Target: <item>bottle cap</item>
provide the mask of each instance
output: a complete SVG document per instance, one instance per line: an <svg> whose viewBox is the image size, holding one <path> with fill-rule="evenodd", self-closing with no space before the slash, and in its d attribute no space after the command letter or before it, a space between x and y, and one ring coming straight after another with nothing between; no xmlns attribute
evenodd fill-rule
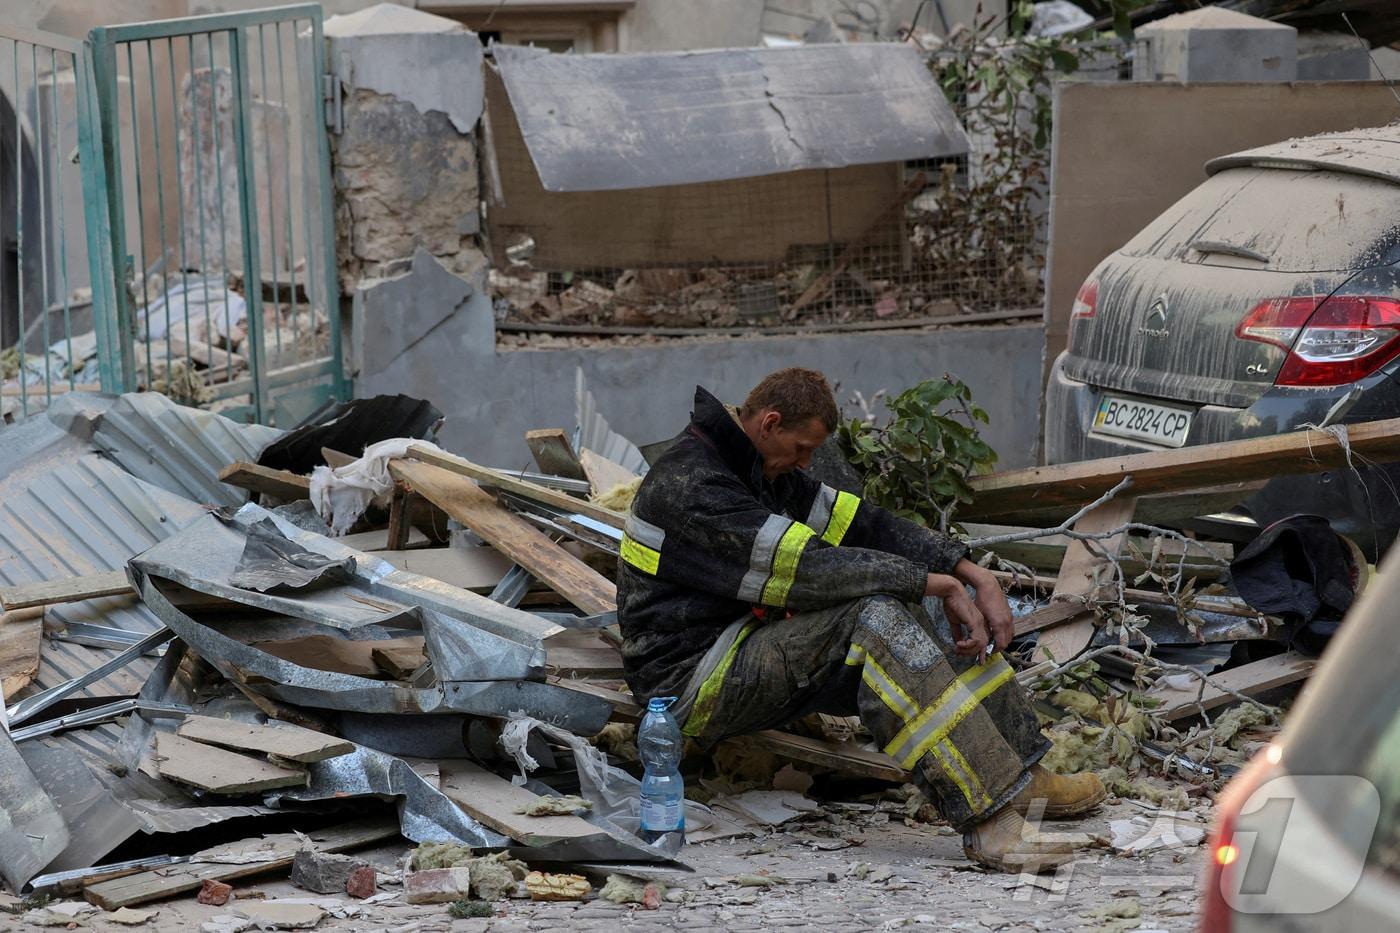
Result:
<svg viewBox="0 0 1400 933"><path fill-rule="evenodd" d="M676 702L677 697L654 697L649 700L647 708L647 712L663 712Z"/></svg>

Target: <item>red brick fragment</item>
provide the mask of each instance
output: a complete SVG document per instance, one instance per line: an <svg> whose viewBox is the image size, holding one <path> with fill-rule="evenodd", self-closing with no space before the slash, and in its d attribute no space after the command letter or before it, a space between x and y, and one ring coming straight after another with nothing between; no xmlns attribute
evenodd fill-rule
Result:
<svg viewBox="0 0 1400 933"><path fill-rule="evenodd" d="M197 897L198 903L213 906L223 906L228 902L233 890L231 886L213 879L204 879Z"/></svg>

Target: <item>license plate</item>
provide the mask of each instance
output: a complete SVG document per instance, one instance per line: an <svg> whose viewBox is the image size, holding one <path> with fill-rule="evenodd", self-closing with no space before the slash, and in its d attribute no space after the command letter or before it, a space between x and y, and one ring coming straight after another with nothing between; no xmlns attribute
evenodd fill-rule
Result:
<svg viewBox="0 0 1400 933"><path fill-rule="evenodd" d="M1161 446L1177 448L1185 445L1193 417L1192 410L1106 394L1100 402L1091 429L1091 433L1129 438Z"/></svg>

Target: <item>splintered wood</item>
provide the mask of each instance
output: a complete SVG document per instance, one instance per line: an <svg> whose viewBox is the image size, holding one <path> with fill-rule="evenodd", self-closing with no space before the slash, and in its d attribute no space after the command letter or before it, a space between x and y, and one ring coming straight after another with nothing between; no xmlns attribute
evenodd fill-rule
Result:
<svg viewBox="0 0 1400 933"><path fill-rule="evenodd" d="M391 473L556 591L586 613L594 615L616 609L616 588L614 583L562 548L523 519L502 506L469 478L436 465L405 460L390 461Z"/></svg>

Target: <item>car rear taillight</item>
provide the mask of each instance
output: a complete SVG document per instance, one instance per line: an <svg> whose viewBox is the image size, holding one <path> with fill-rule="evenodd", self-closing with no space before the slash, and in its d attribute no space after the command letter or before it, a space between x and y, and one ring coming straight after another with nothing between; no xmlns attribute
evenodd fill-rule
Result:
<svg viewBox="0 0 1400 933"><path fill-rule="evenodd" d="M1208 856L1203 883L1203 896L1198 933L1230 933L1232 925L1232 909L1224 894L1226 884L1230 881L1241 852L1235 838L1235 830L1241 809L1281 760L1282 747L1274 743L1253 758L1243 771L1234 777L1217 798L1215 804L1215 822L1208 841Z"/></svg>
<svg viewBox="0 0 1400 933"><path fill-rule="evenodd" d="M1072 320L1089 318L1095 316L1098 294L1098 281L1091 278L1082 285L1077 294L1072 305L1070 318Z"/></svg>
<svg viewBox="0 0 1400 933"><path fill-rule="evenodd" d="M1392 298L1360 296L1336 296L1320 300L1313 296L1269 299L1255 306L1236 327L1236 335L1244 339L1271 344L1289 351L1274 381L1280 386L1331 386L1348 384L1371 374L1400 353L1400 302Z"/></svg>

